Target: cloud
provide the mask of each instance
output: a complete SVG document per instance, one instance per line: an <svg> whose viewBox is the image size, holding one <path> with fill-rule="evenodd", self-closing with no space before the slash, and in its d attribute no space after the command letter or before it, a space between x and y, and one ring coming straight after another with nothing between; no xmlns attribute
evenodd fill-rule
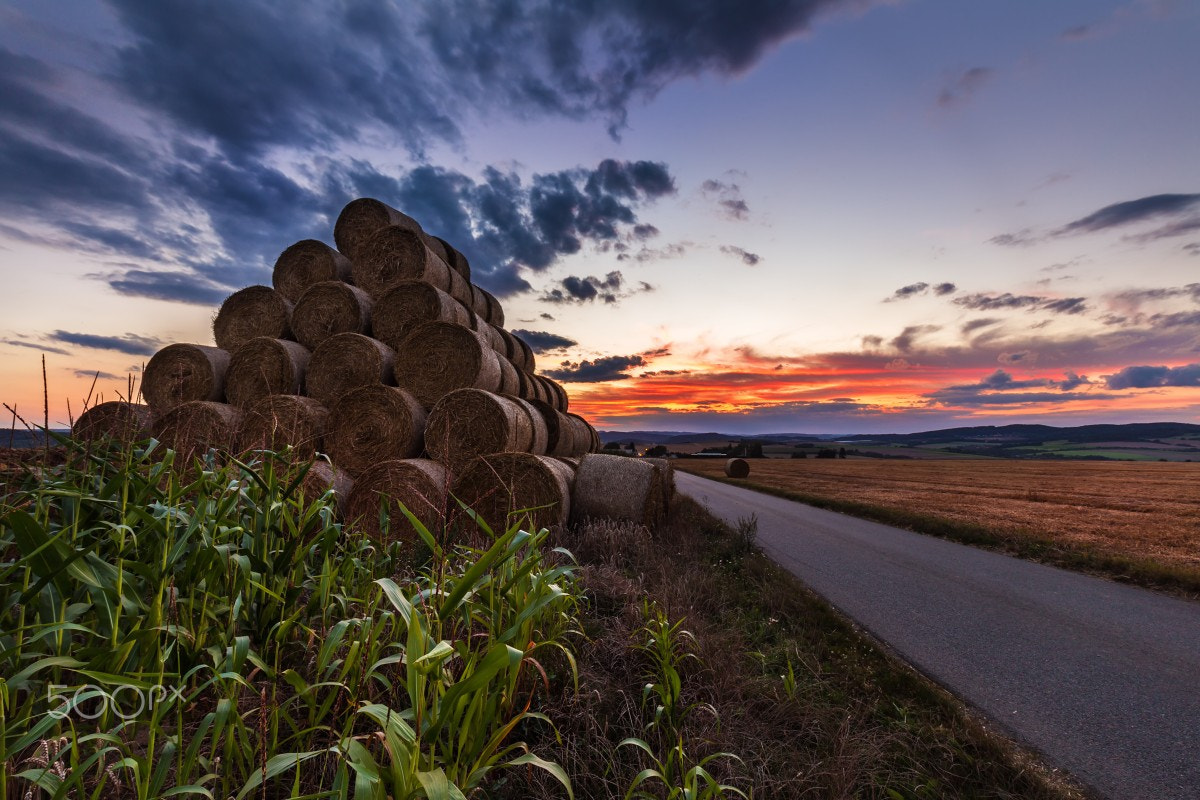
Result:
<svg viewBox="0 0 1200 800"><path fill-rule="evenodd" d="M631 377L627 372L632 368L646 365L646 360L642 355L612 356L577 362L565 362L559 370L542 370L542 374L558 381L580 383L595 383L622 380Z"/></svg>
<svg viewBox="0 0 1200 800"><path fill-rule="evenodd" d="M1127 366L1117 373L1104 376L1107 388L1115 390L1164 387L1200 387L1200 363L1177 367L1159 366Z"/></svg>
<svg viewBox="0 0 1200 800"><path fill-rule="evenodd" d="M955 284L946 282L937 284L931 287L927 282L917 282L898 289L882 302L892 302L907 299L914 296L926 294L931 289L936 296L943 296L954 293L958 289Z"/></svg>
<svg viewBox="0 0 1200 800"><path fill-rule="evenodd" d="M723 245L718 249L723 253L739 258L746 266L755 266L762 261L762 256L739 247L731 245Z"/></svg>
<svg viewBox="0 0 1200 800"><path fill-rule="evenodd" d="M1195 209L1200 203L1200 194L1160 194L1109 205L1070 223L1056 230L1052 235L1059 236L1078 233L1095 232L1168 216L1176 215Z"/></svg>
<svg viewBox="0 0 1200 800"><path fill-rule="evenodd" d="M545 292L541 298L543 302L559 304L572 303L587 303L601 298L605 303L614 304L621 297L620 293L624 285L624 278L620 271L609 272L603 279L593 276L582 277L569 276L561 280L558 287ZM648 290L649 286L643 282L641 286Z"/></svg>
<svg viewBox="0 0 1200 800"><path fill-rule="evenodd" d="M985 67L974 67L965 70L954 76L940 92L937 102L941 108L956 108L964 105L990 80L994 73L993 69Z"/></svg>
<svg viewBox="0 0 1200 800"><path fill-rule="evenodd" d="M163 343L159 340L130 333L123 336L106 336L57 330L46 337L53 341L80 346L88 348L108 350L133 355L153 355Z"/></svg>
<svg viewBox="0 0 1200 800"><path fill-rule="evenodd" d="M548 332L517 329L510 332L524 341L536 353L540 354L550 350L564 349L578 344L575 340Z"/></svg>
<svg viewBox="0 0 1200 800"><path fill-rule="evenodd" d="M636 252L621 252L617 257L617 261L634 261L642 263L674 259L682 257L693 247L693 243L689 241L683 241L669 244L660 248L650 248L643 246Z"/></svg>
<svg viewBox="0 0 1200 800"><path fill-rule="evenodd" d="M1060 381L1044 378L1017 380L1008 371L997 369L976 383L953 385L922 395L936 405L961 407L984 406L1043 404L1054 404L1082 400L1092 401L1112 399L1116 396L1093 393L1071 394L1075 388L1093 383L1087 378L1080 376L1071 370L1067 372L1064 380ZM1058 389L1057 392L1034 392L1030 389Z"/></svg>
<svg viewBox="0 0 1200 800"><path fill-rule="evenodd" d="M936 332L940 330L940 326L932 325L915 325L905 327L901 333L891 340L891 346L901 353L909 353L915 346L917 339L927 334Z"/></svg>
<svg viewBox="0 0 1200 800"><path fill-rule="evenodd" d="M1081 297L1067 298L1049 298L1040 296L987 293L976 293L957 297L953 300L955 304L971 310L981 310L986 311L1023 308L1031 311L1041 310L1070 315L1078 314L1087 310L1086 299Z"/></svg>
<svg viewBox="0 0 1200 800"><path fill-rule="evenodd" d="M701 189L703 195L707 198L716 202L723 216L730 220L744 221L749 218L750 209L742 195L740 186L735 183L729 183L712 179L708 179L703 182Z"/></svg>
<svg viewBox="0 0 1200 800"><path fill-rule="evenodd" d="M968 335L979 329L992 326L1003 321L998 318L977 318L979 319L970 320L961 326L961 331L964 336Z"/></svg>
<svg viewBox="0 0 1200 800"><path fill-rule="evenodd" d="M115 380L124 380L128 376L122 376L99 370L93 370L77 369L72 371L74 375L82 379Z"/></svg>
<svg viewBox="0 0 1200 800"><path fill-rule="evenodd" d="M50 353L60 355L71 355L70 351L36 342L27 341L19 339L2 339L0 344L3 344L37 350L46 353Z"/></svg>

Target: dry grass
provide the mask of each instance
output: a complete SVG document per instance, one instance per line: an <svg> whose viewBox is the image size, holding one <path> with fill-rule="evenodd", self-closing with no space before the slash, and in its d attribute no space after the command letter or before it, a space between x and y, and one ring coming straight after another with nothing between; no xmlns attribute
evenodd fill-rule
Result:
<svg viewBox="0 0 1200 800"><path fill-rule="evenodd" d="M996 543L1026 555L1044 555L1049 561L1073 561L1080 556L1102 570L1108 560L1118 567L1127 562L1150 562L1173 574L1194 576L1195 586L1200 588L1200 464L980 460L976 461L767 459L752 461L750 477L738 484L816 500L844 511L860 512L847 504L859 504L884 513L867 515L878 518L899 515L893 521L921 530L921 520L940 520L995 537ZM723 464L699 460L677 461L681 469L708 477L722 478ZM1129 577L1127 568L1114 570Z"/></svg>

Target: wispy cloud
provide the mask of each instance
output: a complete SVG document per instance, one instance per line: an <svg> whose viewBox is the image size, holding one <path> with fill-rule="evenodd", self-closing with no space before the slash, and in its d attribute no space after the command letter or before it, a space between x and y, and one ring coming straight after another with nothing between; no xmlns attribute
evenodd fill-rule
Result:
<svg viewBox="0 0 1200 800"><path fill-rule="evenodd" d="M947 109L961 107L974 97L979 91L994 76L994 69L978 66L963 70L950 78L939 94L937 101L938 106Z"/></svg>
<svg viewBox="0 0 1200 800"><path fill-rule="evenodd" d="M56 330L46 336L52 341L94 349L108 350L131 355L153 355L162 344L161 340L130 333L120 336L107 336Z"/></svg>
<svg viewBox="0 0 1200 800"><path fill-rule="evenodd" d="M747 266L757 266L763 259L762 255L748 251L743 248L732 245L723 245L719 248L721 252L739 259Z"/></svg>
<svg viewBox="0 0 1200 800"><path fill-rule="evenodd" d="M629 285L620 271L612 271L602 278L594 276L581 277L569 276L561 280L557 286L546 291L540 298L543 302L555 304L574 304L590 303L599 300L607 304L616 304L622 299L644 292L653 291L654 287L642 280Z"/></svg>
<svg viewBox="0 0 1200 800"><path fill-rule="evenodd" d="M567 337L543 331L536 331L520 329L510 331L514 335L524 341L534 352L539 354L554 350L560 350L577 345L576 341Z"/></svg>

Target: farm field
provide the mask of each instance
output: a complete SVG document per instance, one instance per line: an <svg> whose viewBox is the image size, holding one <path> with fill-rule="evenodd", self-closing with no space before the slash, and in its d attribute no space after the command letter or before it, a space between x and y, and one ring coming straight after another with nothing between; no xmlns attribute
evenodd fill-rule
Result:
<svg viewBox="0 0 1200 800"><path fill-rule="evenodd" d="M1090 462L999 460L884 460L852 459L752 460L750 478L735 483L768 490L912 528L995 545L1016 553L1070 566L1092 567L1147 582L1200 588L1200 463ZM677 467L703 476L724 478L723 461L680 460Z"/></svg>

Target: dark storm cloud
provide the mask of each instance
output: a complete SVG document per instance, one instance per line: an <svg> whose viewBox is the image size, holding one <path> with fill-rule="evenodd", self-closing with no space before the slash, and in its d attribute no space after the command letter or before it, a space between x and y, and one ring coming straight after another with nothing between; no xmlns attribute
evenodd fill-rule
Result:
<svg viewBox="0 0 1200 800"><path fill-rule="evenodd" d="M1193 209L1200 205L1200 194L1161 194L1110 205L1066 225L1056 231L1054 235L1061 235L1084 232L1095 232L1111 228L1182 213Z"/></svg>
<svg viewBox="0 0 1200 800"><path fill-rule="evenodd" d="M563 382L591 383L621 380L631 377L627 372L634 367L643 366L647 363L641 354L631 356L610 356L574 363L565 361L562 368L554 370L542 370L542 374Z"/></svg>
<svg viewBox="0 0 1200 800"><path fill-rule="evenodd" d="M993 75L994 70L984 67L973 67L954 76L941 91L938 98L938 105L943 108L952 108L962 106L974 96L978 91Z"/></svg>
<svg viewBox="0 0 1200 800"><path fill-rule="evenodd" d="M1006 370L998 369L975 384L954 385L922 395L936 404L951 406L978 406L1017 405L1043 403L1058 403L1081 399L1094 400L1112 399L1116 396L1092 393L1072 394L1075 388L1093 383L1085 376L1080 376L1072 371L1067 371L1064 380L1039 379L1017 380ZM1057 389L1058 392L1031 392L1030 389Z"/></svg>
<svg viewBox="0 0 1200 800"><path fill-rule="evenodd" d="M1177 387L1200 387L1200 364L1190 364L1178 367L1158 366L1127 366L1116 374L1104 376L1107 388L1117 390L1136 388Z"/></svg>
<svg viewBox="0 0 1200 800"><path fill-rule="evenodd" d="M52 333L48 334L47 338L56 342L75 345L93 349L109 350L132 355L153 355L163 343L159 340L130 333L123 336L106 336L57 330Z"/></svg>
<svg viewBox="0 0 1200 800"><path fill-rule="evenodd" d="M518 329L510 332L524 341L536 353L540 354L550 350L556 350L574 346L579 343L569 338L548 332Z"/></svg>
<svg viewBox="0 0 1200 800"><path fill-rule="evenodd" d="M1038 296L986 293L975 293L958 297L953 300L955 304L971 310L990 311L1008 309L1046 310L1055 313L1074 315L1087 310L1086 299L1081 297L1056 299Z"/></svg>
<svg viewBox="0 0 1200 800"><path fill-rule="evenodd" d="M731 245L723 245L719 248L722 253L733 256L741 260L746 266L755 266L761 262L763 258L761 255L746 250L740 247Z"/></svg>
<svg viewBox="0 0 1200 800"><path fill-rule="evenodd" d="M545 292L540 299L544 302L558 304L575 303L580 304L600 300L607 304L615 304L620 300L638 293L652 291L654 287L643 281L630 285L626 283L621 272L613 270L603 278L592 276L582 277L570 276L560 281L559 288L554 288Z"/></svg>

